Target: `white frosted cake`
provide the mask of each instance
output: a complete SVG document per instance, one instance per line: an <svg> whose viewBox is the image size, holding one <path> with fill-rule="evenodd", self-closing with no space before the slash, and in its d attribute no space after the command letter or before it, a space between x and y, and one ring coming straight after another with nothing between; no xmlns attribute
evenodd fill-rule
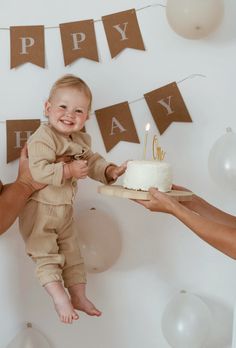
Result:
<svg viewBox="0 0 236 348"><path fill-rule="evenodd" d="M141 160L128 161L126 172L124 173L123 186L128 189L147 191L151 187L156 187L159 191L163 192L167 192L171 190L172 184L172 169L170 164L166 162L162 161L155 160L151 161Z"/></svg>

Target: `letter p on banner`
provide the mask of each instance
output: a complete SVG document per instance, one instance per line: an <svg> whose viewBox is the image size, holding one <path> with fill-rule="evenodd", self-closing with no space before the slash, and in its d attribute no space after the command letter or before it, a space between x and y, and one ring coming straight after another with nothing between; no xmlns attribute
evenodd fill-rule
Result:
<svg viewBox="0 0 236 348"><path fill-rule="evenodd" d="M11 69L28 62L32 63L43 68L45 67L45 56L44 33L44 26L22 26L10 27L11 54Z"/></svg>

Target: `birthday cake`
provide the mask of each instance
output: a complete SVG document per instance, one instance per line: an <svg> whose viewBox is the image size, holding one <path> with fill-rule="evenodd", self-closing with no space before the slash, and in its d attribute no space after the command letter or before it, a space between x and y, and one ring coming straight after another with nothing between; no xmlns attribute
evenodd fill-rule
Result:
<svg viewBox="0 0 236 348"><path fill-rule="evenodd" d="M123 187L129 189L137 190L146 191L151 187L155 187L162 192L167 192L171 190L172 184L172 168L170 164L166 162L157 160L134 160L128 162L126 171L124 175L123 183Z"/></svg>

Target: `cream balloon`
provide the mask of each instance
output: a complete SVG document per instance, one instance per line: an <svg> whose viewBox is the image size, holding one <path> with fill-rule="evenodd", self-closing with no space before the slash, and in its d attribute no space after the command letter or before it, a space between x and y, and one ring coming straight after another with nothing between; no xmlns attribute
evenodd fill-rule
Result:
<svg viewBox="0 0 236 348"><path fill-rule="evenodd" d="M94 208L93 208L83 211L78 214L78 227L81 252L84 258L85 265L88 272L95 273L106 271L108 269L117 261L120 255L122 245L121 236L117 222L109 214Z"/></svg>
<svg viewBox="0 0 236 348"><path fill-rule="evenodd" d="M171 27L176 33L185 38L190 39L199 39L203 38L207 36L211 33L215 31L220 24L223 18L224 12L224 0L167 0L166 13L167 19Z"/></svg>
<svg viewBox="0 0 236 348"><path fill-rule="evenodd" d="M228 127L225 134L220 137L215 143L212 148L209 154L208 161L208 167L211 177L221 188L236 189L236 133L234 133L230 127Z"/></svg>
<svg viewBox="0 0 236 348"><path fill-rule="evenodd" d="M51 348L51 347L45 337L37 330L33 328L32 327L31 323L28 323L26 328L19 332L6 348Z"/></svg>
<svg viewBox="0 0 236 348"><path fill-rule="evenodd" d="M211 314L206 304L198 297L192 294L183 291L173 297L174 298L166 305L162 319L162 332L167 341L172 348L202 348L208 337L211 325Z"/></svg>

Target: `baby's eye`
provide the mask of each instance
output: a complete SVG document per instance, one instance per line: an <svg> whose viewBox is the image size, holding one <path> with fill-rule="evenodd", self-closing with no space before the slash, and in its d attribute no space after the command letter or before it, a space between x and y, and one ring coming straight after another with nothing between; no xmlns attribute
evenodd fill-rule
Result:
<svg viewBox="0 0 236 348"><path fill-rule="evenodd" d="M64 105L60 105L60 108L65 109L66 109L66 106Z"/></svg>
<svg viewBox="0 0 236 348"><path fill-rule="evenodd" d="M76 112L77 113L81 114L82 112L83 114L83 111L79 109L77 109Z"/></svg>

